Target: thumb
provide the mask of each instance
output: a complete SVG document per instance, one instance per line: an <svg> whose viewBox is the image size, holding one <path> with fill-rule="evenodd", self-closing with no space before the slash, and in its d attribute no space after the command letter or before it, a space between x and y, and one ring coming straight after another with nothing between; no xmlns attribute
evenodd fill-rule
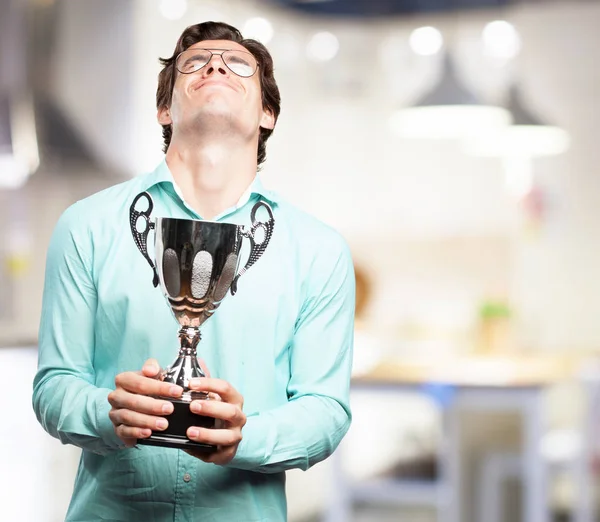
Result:
<svg viewBox="0 0 600 522"><path fill-rule="evenodd" d="M154 378L159 374L160 370L160 366L157 360L152 358L147 360L144 364L142 368L142 374L147 377Z"/></svg>

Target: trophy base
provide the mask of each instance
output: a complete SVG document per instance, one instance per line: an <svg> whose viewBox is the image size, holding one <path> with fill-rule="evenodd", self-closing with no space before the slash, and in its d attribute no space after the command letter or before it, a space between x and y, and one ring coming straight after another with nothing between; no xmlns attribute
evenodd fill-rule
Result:
<svg viewBox="0 0 600 522"><path fill-rule="evenodd" d="M214 452L217 448L217 446L205 444L192 441L186 437L181 437L160 435L155 432L153 432L151 436L147 438L137 440L137 444L141 445L156 446L180 449L187 449L209 453Z"/></svg>
<svg viewBox="0 0 600 522"><path fill-rule="evenodd" d="M188 428L192 426L211 429L216 427L216 418L196 414L190 411L190 402L176 399L161 397L161 399L165 399L172 403L174 407L174 412L166 417L169 423L168 428L162 431L153 431L149 438L137 439L137 444L166 447L180 449L191 449L208 453L217 450L216 446L190 440L186 434Z"/></svg>

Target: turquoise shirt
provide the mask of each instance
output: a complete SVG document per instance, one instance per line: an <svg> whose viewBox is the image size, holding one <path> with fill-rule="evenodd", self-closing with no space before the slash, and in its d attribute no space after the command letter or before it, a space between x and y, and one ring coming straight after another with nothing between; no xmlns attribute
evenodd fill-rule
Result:
<svg viewBox="0 0 600 522"><path fill-rule="evenodd" d="M180 450L146 446L126 449L113 431L107 399L118 373L140 369L147 358L156 358L163 368L172 363L178 353L178 325L161 290L152 286L152 270L135 246L129 226L129 207L136 194L147 189L155 203L152 216L201 219L180 197L164 160L154 172L104 190L67 208L57 224L48 251L39 342L39 364L34 383L33 406L41 425L54 437L83 449L67 520L240 522L286 520L285 471L292 468L306 469L332 454L350 425L349 388L352 354L354 309L354 270L348 246L337 232L263 188L258 175L240 203L213 220L250 226L250 210L260 197L272 205L275 221L273 236L263 256L240 278L237 293L226 297L214 315L203 326L198 351L214 377L228 380L243 396L247 423L242 431L243 439L232 462L225 467L204 463ZM154 232L149 233L149 251L153 259Z"/></svg>

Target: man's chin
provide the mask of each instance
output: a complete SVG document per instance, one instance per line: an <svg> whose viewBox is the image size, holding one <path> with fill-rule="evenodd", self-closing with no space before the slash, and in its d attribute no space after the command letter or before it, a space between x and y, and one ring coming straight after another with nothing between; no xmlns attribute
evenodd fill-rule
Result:
<svg viewBox="0 0 600 522"><path fill-rule="evenodd" d="M197 111L199 115L205 114L218 116L221 115L229 115L235 112L234 107L235 105L227 94L221 91L215 90L205 97L204 102L197 107Z"/></svg>
<svg viewBox="0 0 600 522"><path fill-rule="evenodd" d="M239 124L237 119L229 107L214 107L210 108L206 108L194 116L192 125L197 132L205 133L207 132L211 133L234 132Z"/></svg>

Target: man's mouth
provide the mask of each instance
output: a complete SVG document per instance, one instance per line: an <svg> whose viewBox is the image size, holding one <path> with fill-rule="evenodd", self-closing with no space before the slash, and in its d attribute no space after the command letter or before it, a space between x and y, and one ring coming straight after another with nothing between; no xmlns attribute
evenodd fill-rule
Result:
<svg viewBox="0 0 600 522"><path fill-rule="evenodd" d="M220 87L224 87L235 90L235 88L227 82L211 80L207 80L207 81L200 82L193 86L193 91L196 91L204 87L210 87L215 86Z"/></svg>

